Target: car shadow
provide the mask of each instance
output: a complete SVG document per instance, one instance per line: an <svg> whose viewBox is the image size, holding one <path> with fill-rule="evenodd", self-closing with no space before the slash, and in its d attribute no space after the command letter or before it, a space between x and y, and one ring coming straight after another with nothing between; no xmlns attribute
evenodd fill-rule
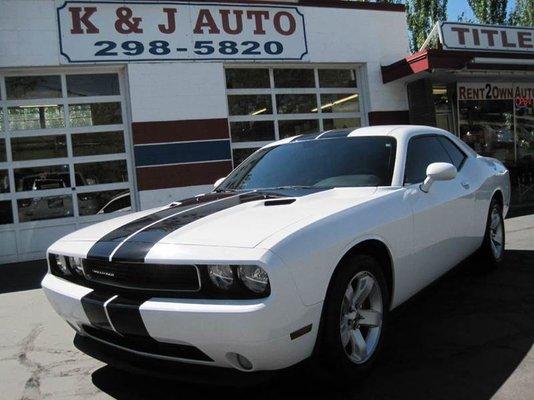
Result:
<svg viewBox="0 0 534 400"><path fill-rule="evenodd" d="M160 379L153 377L136 375L106 366L92 373L92 381L97 388L117 399L176 398L215 398L223 395L238 398L271 399L298 398L361 399L490 399L518 366L532 347L534 335L534 251L507 251L503 268L487 273L476 272L474 261L467 261L394 311L391 316L387 341L382 356L366 375L340 386L317 373L316 369L306 365L274 376L259 386L245 387L228 387ZM242 375L241 380L247 380L247 375Z"/></svg>
<svg viewBox="0 0 534 400"><path fill-rule="evenodd" d="M0 294L36 289L41 288L41 282L47 271L47 265L46 260L39 260L35 261L23 262L0 265Z"/></svg>

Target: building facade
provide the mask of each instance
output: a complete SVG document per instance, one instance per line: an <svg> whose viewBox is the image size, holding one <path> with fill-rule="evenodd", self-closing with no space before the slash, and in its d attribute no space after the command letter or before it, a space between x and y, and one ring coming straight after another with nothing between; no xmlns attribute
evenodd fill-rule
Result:
<svg viewBox="0 0 534 400"><path fill-rule="evenodd" d="M382 68L384 82L403 82L406 86L409 101L410 123L437 126L455 133L479 154L496 158L502 161L510 171L512 183L512 212L523 213L533 208L534 204L534 27L516 27L442 22L435 27L425 46L419 51Z"/></svg>
<svg viewBox="0 0 534 400"><path fill-rule="evenodd" d="M404 81L384 83L381 68L403 57L409 51L404 6L372 3L324 2L194 2L166 1L118 2L108 1L0 0L0 263L41 258L49 244L70 231L128 211L146 209L211 190L214 181L224 176L256 149L277 139L320 130L408 121L408 100Z"/></svg>

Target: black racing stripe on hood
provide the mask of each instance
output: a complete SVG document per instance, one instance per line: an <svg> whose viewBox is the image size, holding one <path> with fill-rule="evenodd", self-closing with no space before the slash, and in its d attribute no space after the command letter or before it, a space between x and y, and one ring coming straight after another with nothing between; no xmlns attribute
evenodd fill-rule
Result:
<svg viewBox="0 0 534 400"><path fill-rule="evenodd" d="M244 203L273 198L286 197L282 195L273 193L259 193L255 192L239 195L235 195L226 199L209 203L193 209L185 211L172 217L163 220L139 232L126 241L118 248L113 256L112 260L116 262L144 262L146 256L152 247L158 242L166 236L186 225L213 214Z"/></svg>
<svg viewBox="0 0 534 400"><path fill-rule="evenodd" d="M91 248L88 253L87 257L92 259L107 260L115 248L129 236L149 225L180 212L184 211L197 206L200 204L206 203L236 195L231 193L210 193L205 195L195 197L181 201L178 205L169 207L165 209L145 216L130 222L110 232L98 240Z"/></svg>

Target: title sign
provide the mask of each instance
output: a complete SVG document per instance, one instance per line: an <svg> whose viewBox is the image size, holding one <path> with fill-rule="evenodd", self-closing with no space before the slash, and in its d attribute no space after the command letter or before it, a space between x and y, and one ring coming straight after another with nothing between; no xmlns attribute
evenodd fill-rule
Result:
<svg viewBox="0 0 534 400"><path fill-rule="evenodd" d="M140 2L68 2L58 2L57 12L61 55L64 63L173 60L302 60L307 53L304 17L296 7L255 5L144 1Z"/></svg>
<svg viewBox="0 0 534 400"><path fill-rule="evenodd" d="M534 53L534 28L522 27L512 27L489 25L479 25L449 22L443 22L440 26L440 38L444 50L471 50L482 51L505 52Z"/></svg>
<svg viewBox="0 0 534 400"><path fill-rule="evenodd" d="M517 105L527 105L532 104L532 99L534 99L534 84L530 83L497 83L475 82L471 82L467 83L458 83L458 100L514 100Z"/></svg>

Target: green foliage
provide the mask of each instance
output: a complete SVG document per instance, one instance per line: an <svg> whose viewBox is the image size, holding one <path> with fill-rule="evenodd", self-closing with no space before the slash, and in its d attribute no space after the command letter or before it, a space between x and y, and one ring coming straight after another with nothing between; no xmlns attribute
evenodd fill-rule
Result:
<svg viewBox="0 0 534 400"><path fill-rule="evenodd" d="M448 0L407 0L406 2L408 27L410 32L410 46L412 51L417 51L425 41L435 23L439 21L445 21L447 18L447 6Z"/></svg>
<svg viewBox="0 0 534 400"><path fill-rule="evenodd" d="M508 21L508 24L512 25L521 26L525 26L534 27L534 0L516 0L514 10L510 14Z"/></svg>
<svg viewBox="0 0 534 400"><path fill-rule="evenodd" d="M506 20L506 11L508 0L468 0L469 5L473 11L473 12L479 23L486 24L504 24Z"/></svg>

